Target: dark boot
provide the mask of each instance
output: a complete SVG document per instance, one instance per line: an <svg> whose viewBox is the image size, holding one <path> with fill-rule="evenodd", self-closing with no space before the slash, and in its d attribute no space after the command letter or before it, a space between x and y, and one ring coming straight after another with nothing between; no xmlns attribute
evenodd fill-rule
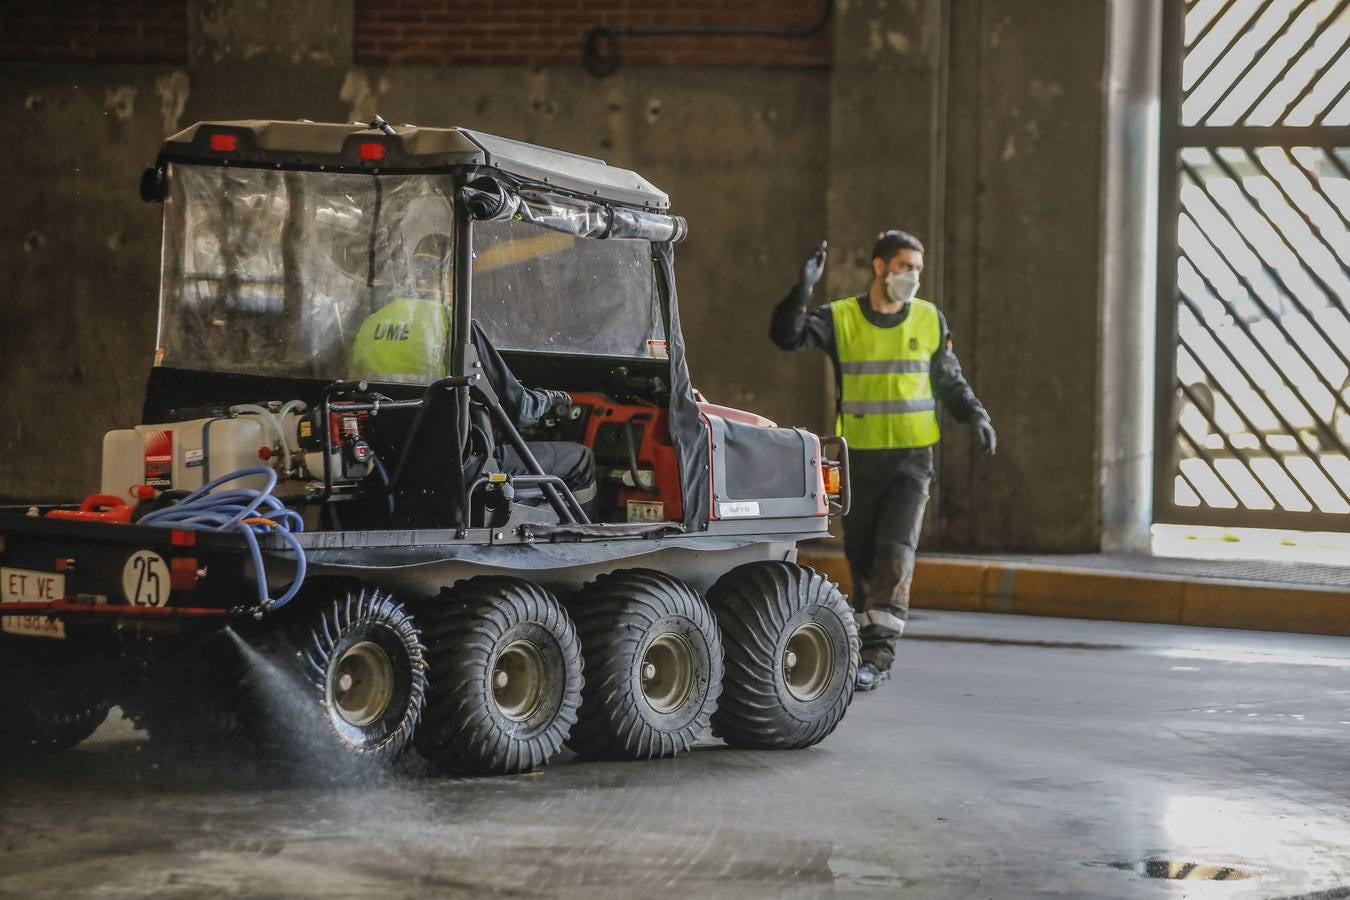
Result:
<svg viewBox="0 0 1350 900"><path fill-rule="evenodd" d="M890 670L881 670L872 662L865 660L859 665L854 690L864 692L874 690L884 681L890 678Z"/></svg>

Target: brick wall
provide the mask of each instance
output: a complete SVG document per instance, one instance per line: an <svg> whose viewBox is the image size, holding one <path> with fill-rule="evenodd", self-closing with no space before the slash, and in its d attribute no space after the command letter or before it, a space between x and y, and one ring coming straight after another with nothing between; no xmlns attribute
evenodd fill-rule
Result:
<svg viewBox="0 0 1350 900"><path fill-rule="evenodd" d="M186 62L188 55L188 4L182 0L7 0L0 0L0 60L49 61L85 60L115 62Z"/></svg>
<svg viewBox="0 0 1350 900"><path fill-rule="evenodd" d="M354 50L357 64L504 65L580 65L585 37L596 26L748 26L798 29L816 23L822 9L822 0L686 0L671 4L655 4L645 0L369 0L356 0ZM623 65L710 66L828 67L832 59L829 27L807 39L733 37L623 38L618 45Z"/></svg>

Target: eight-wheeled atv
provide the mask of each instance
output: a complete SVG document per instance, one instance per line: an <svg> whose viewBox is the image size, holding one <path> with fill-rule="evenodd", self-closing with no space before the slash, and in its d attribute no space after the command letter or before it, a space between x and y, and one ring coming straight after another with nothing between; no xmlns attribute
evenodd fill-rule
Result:
<svg viewBox="0 0 1350 900"><path fill-rule="evenodd" d="M836 584L795 562L797 541L827 536L828 517L847 506L847 450L841 442L706 402L690 383L676 302L672 247L686 232L664 194L635 173L591 159L458 128L392 127L378 118L370 127L278 121L203 122L169 138L140 182L143 199L165 205L159 331L141 424L105 436L101 492L80 505L0 515L0 748L45 750L78 743L117 705L155 737L214 739L242 728L264 747L281 749L301 726L280 687L290 681L301 708L324 721L322 740L345 759L388 760L410 747L453 771L505 773L541 768L566 744L586 756L648 758L684 752L707 728L736 746L795 749L817 743L838 725L851 699L859 649L853 618ZM587 494L538 459L539 441L586 449L595 475ZM503 372L564 399L531 416L493 374Z"/></svg>

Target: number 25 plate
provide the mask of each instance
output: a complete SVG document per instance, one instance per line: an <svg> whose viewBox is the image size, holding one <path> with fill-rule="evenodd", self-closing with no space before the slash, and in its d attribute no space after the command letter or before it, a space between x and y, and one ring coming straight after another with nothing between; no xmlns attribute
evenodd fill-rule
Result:
<svg viewBox="0 0 1350 900"><path fill-rule="evenodd" d="M47 602L59 599L64 596L64 574L0 567L0 603L13 604ZM0 628L4 633L60 638L65 638L64 624L60 621L40 615L0 616Z"/></svg>

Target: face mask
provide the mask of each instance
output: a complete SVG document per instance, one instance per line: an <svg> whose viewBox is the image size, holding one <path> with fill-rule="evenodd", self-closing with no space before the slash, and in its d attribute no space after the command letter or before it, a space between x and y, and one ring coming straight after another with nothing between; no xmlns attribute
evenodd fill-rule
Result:
<svg viewBox="0 0 1350 900"><path fill-rule="evenodd" d="M905 304L916 295L919 285L919 278L918 273L912 271L903 273L889 273L886 277L885 282L888 297L894 302Z"/></svg>

